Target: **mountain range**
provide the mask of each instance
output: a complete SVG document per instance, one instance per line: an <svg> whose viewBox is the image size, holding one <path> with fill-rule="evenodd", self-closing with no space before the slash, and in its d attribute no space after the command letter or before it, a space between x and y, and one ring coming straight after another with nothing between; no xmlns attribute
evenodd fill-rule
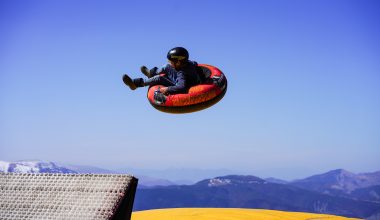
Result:
<svg viewBox="0 0 380 220"><path fill-rule="evenodd" d="M260 178L253 176L230 175L228 176L218 177L204 180L192 185L172 186L158 187L147 189L140 189L137 193L134 208L136 210L140 210L164 208L191 207L212 207L235 208L250 208L271 209L289 211L323 213L352 217L366 218L380 211L380 203L375 200L370 202L367 196L363 196L364 200L359 196L349 197L330 195L307 189L296 186L291 183L285 184L272 183ZM380 194L379 187L380 183L373 183L379 185L361 189L365 191L360 195L364 195L370 191L374 194Z"/></svg>
<svg viewBox="0 0 380 220"><path fill-rule="evenodd" d="M149 181L149 177L145 177L145 182L139 181L139 186L135 199L134 210L143 210L161 208L192 207L256 208L332 214L353 217L365 218L380 213L380 172L356 174L342 169L339 169L293 181L285 181L274 178L263 179L252 175L229 175L206 179L191 185L178 185L164 179L157 179L153 178ZM69 165L71 166L58 165L52 162L31 161L9 162L0 161L0 172L37 173L41 172L60 173L115 173L115 172L98 168Z"/></svg>
<svg viewBox="0 0 380 220"><path fill-rule="evenodd" d="M106 169L90 166L77 165L56 163L57 162L50 162L35 160L30 160L26 161L20 161L12 162L0 161L0 173L6 173L10 172L17 173L78 173L107 174L121 174L125 172L114 171ZM147 188L155 186L161 186L174 185L177 183L164 179L140 175L136 176L139 180L139 188Z"/></svg>
<svg viewBox="0 0 380 220"><path fill-rule="evenodd" d="M380 183L380 171L372 173L366 173L356 174L342 169L338 169L322 174L312 176L304 179L292 181L291 184L299 187L312 190L331 195L344 193L345 194L349 194L357 189L369 187L376 185Z"/></svg>
<svg viewBox="0 0 380 220"><path fill-rule="evenodd" d="M70 169L66 167L57 165L57 164L52 162L36 161L28 161L10 162L0 161L0 172L6 173L10 172L17 173L78 173L77 171Z"/></svg>

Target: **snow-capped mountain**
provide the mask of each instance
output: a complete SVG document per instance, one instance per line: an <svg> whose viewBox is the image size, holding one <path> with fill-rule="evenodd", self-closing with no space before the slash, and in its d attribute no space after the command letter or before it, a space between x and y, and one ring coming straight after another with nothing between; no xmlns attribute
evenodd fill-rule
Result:
<svg viewBox="0 0 380 220"><path fill-rule="evenodd" d="M217 177L213 178L204 180L197 183L195 184L197 185L201 185L205 186L206 185L209 187L216 187L230 185L243 185L260 184L264 184L268 183L264 180L260 178L253 176L233 175L227 175L229 176Z"/></svg>
<svg viewBox="0 0 380 220"><path fill-rule="evenodd" d="M36 161L24 161L12 162L0 161L0 173L77 173L106 174L114 174L123 173L91 166L64 164L54 162L50 162L42 161L34 160ZM147 176L138 175L136 176L139 180L139 188L147 188L155 186L164 186L175 185L177 184L166 179L149 177Z"/></svg>
<svg viewBox="0 0 380 220"><path fill-rule="evenodd" d="M16 173L79 173L75 171L58 165L52 162L36 161L24 161L12 162L0 161L0 173L11 173L9 172Z"/></svg>

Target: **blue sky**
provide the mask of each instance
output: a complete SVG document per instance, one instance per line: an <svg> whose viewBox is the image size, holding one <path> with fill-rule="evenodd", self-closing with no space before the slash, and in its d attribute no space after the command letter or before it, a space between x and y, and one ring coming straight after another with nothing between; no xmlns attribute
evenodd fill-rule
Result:
<svg viewBox="0 0 380 220"><path fill-rule="evenodd" d="M325 0L295 1L265 0L259 1L229 0L221 2L216 0L176 1L169 0L151 1L19 0L0 0L0 160L11 161L30 159L37 159L96 166L112 169L131 167L145 169L189 168L212 169L227 169L242 173L291 179L339 168L360 172L380 171L380 35L380 3L375 0ZM139 68L142 64L151 67L166 64L166 52L174 46L183 46L189 50L191 59L219 67L226 74L229 84L227 94L218 104L204 111L182 115L163 114L151 107L146 98L146 88L130 91L121 81L122 74L128 73L133 77L140 77Z"/></svg>

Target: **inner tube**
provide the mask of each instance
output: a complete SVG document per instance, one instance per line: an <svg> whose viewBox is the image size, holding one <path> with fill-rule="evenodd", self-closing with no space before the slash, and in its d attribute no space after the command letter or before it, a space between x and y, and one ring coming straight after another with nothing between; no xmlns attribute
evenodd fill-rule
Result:
<svg viewBox="0 0 380 220"><path fill-rule="evenodd" d="M206 64L198 64L198 72L202 79L202 83L194 86L190 87L187 93L179 94L174 94L166 96L159 92L159 87L162 87L162 85L156 85L149 88L147 93L147 97L151 105L158 110L163 112L179 114L184 113L189 113L202 110L206 108L210 107L215 104L222 99L225 94L227 90L227 80L223 72L216 67Z"/></svg>

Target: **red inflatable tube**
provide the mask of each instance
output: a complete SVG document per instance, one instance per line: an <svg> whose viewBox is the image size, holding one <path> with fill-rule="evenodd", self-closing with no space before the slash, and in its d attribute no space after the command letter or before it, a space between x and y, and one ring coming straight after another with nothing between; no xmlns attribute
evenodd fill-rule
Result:
<svg viewBox="0 0 380 220"><path fill-rule="evenodd" d="M158 88L161 87L160 85L152 86L148 89L147 97L151 105L157 109L164 112L171 113L188 113L202 110L211 106L215 104L222 99L227 89L227 80L224 74L217 68L213 66L205 64L198 64L200 73L204 75L205 80L200 84L189 88L188 92L183 94L176 94L165 96L161 93L158 92Z"/></svg>

